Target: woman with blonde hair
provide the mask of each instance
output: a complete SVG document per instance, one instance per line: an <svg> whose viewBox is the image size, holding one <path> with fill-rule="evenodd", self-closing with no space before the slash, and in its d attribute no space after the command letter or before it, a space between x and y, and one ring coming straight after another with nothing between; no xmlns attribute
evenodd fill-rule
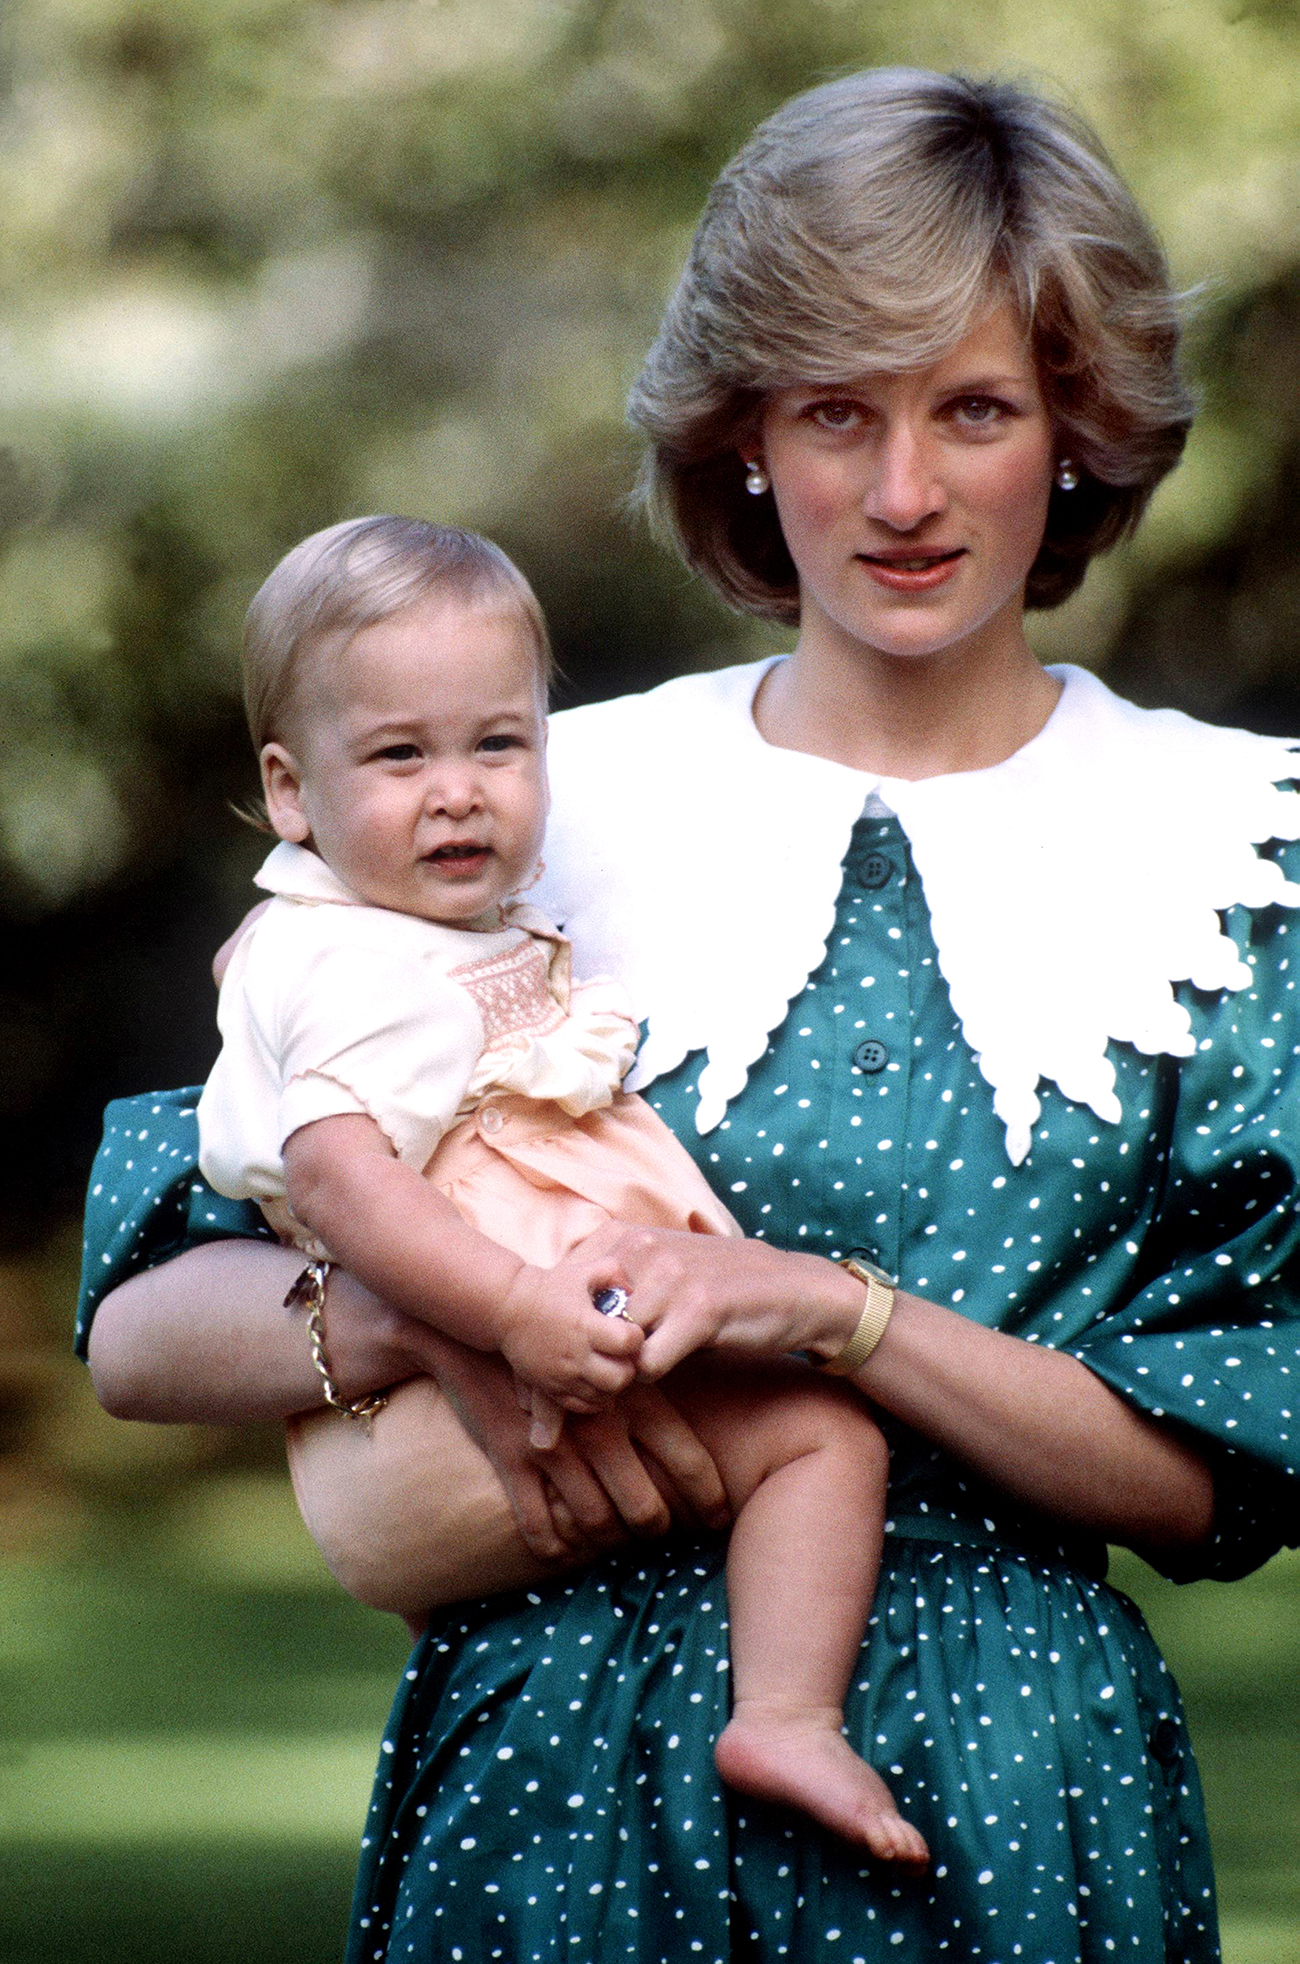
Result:
<svg viewBox="0 0 1300 1964"><path fill-rule="evenodd" d="M1182 448L1192 409L1177 367L1178 314L1158 244L1090 132L1060 106L1015 86L895 69L834 81L779 109L721 174L630 408L649 445L641 496L690 565L733 605L793 627L791 653L556 718L545 893L584 967L620 975L647 1030L634 1076L747 1231L738 1242L610 1228L605 1245L651 1334L640 1388L538 1455L498 1367L367 1303L346 1274L331 1279L326 1328L333 1375L348 1401L403 1380L368 1437L331 1413L296 1421L295 1473L306 1516L343 1580L366 1599L433 1618L410 1662L384 1745L356 1897L351 1959L690 1959L1213 1960L1219 1947L1200 1790L1176 1691L1135 1607L1104 1584L1108 1540L1179 1576L1242 1574L1296 1534L1298 1076L1290 953L1300 819L1292 746L1126 705L1079 668L1041 669L1024 637L1025 608L1054 605L1133 523ZM886 1558L846 1725L933 1853L919 1877L875 1867L798 1816L723 1795L710 1753L728 1712L723 1542L679 1531L720 1518L713 1469L653 1381L701 1338L739 1370L791 1351L841 1367L870 1402L893 1448ZM320 1402L298 1326L278 1308L295 1263L196 1183L186 1108L157 1098L112 1112L90 1223L90 1357L101 1398L124 1416L217 1419L308 1410ZM677 1534L595 1557L609 1539L667 1525Z"/></svg>

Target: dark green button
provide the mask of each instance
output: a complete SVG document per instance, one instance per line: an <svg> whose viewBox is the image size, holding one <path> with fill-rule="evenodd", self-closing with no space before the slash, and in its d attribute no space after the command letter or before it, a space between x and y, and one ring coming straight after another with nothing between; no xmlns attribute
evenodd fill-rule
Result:
<svg viewBox="0 0 1300 1964"><path fill-rule="evenodd" d="M859 1043L853 1053L854 1064L868 1074L875 1074L884 1069L889 1059L889 1052L886 1046L878 1040L868 1039Z"/></svg>
<svg viewBox="0 0 1300 1964"><path fill-rule="evenodd" d="M886 855L878 852L872 852L861 863L858 876L863 886L870 890L879 889L889 882L894 872L894 865Z"/></svg>
<svg viewBox="0 0 1300 1964"><path fill-rule="evenodd" d="M1171 1767L1178 1761L1181 1751L1181 1734L1177 1723L1166 1715L1158 1719L1151 1732L1149 1743L1152 1756L1165 1768Z"/></svg>

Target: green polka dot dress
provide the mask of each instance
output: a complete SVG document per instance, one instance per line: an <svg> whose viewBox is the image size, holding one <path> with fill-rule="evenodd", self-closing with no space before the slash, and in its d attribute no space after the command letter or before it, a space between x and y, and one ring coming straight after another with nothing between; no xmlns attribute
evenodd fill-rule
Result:
<svg viewBox="0 0 1300 1964"><path fill-rule="evenodd" d="M500 1960L505 1964L776 1964L876 1964L899 1956L964 1964L1079 1964L1084 1960L1203 1964L1218 1956L1213 1888L1198 1782L1175 1688L1134 1606L1104 1584L1105 1549L1029 1520L915 1435L895 1427L886 1563L846 1714L850 1734L931 1844L933 1870L915 1881L871 1865L797 1816L725 1794L711 1752L728 1712L727 1612L721 1540L622 1554L553 1589L462 1608L439 1618L411 1656L384 1742L365 1838L348 1953L350 1964ZM1282 908L1229 911L1225 923L1256 980L1229 997L1185 992L1198 1047L1182 1062L1112 1047L1124 1120L1108 1125L1047 1086L1030 1156L1015 1167L937 968L925 901L897 822L864 816L853 832L828 951L719 1127L700 1139L693 1125L696 1059L649 1090L750 1234L830 1254L865 1249L915 1291L986 1324L1071 1351L1137 1407L1177 1421L1211 1450L1218 1473L1217 1539L1202 1571L1237 1575L1295 1536L1298 1485L1293 1404L1300 1382L1295 1191L1300 1150L1292 920ZM82 1331L107 1286L197 1237L258 1230L255 1217L213 1197L195 1176L193 1114L183 1095L113 1106L90 1197Z"/></svg>

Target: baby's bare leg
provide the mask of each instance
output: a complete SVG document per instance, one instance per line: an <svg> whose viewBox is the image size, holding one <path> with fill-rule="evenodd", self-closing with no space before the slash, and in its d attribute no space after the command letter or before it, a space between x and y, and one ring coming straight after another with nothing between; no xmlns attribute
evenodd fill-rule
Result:
<svg viewBox="0 0 1300 1964"><path fill-rule="evenodd" d="M884 1782L852 1749L842 1734L843 1702L857 1658L878 1575L887 1483L887 1447L861 1400L852 1391L796 1365L737 1367L696 1357L669 1377L666 1388L713 1455L736 1515L727 1566L734 1693L733 1716L717 1744L717 1767L729 1785L769 1800L795 1805L880 1858L920 1869L929 1859L924 1839L899 1814Z"/></svg>

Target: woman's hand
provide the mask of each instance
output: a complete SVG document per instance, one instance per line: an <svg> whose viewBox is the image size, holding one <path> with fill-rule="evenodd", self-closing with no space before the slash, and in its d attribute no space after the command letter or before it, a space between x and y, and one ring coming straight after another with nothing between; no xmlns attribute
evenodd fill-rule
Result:
<svg viewBox="0 0 1300 1964"><path fill-rule="evenodd" d="M1146 1553L1195 1549L1213 1532L1213 1481L1207 1461L1194 1443L1129 1406L1074 1357L981 1326L954 1312L899 1290L886 1334L856 1377L857 1386L880 1408L946 1449L985 1478L1050 1515ZM696 1348L769 1355L798 1349L828 1359L843 1349L857 1327L864 1303L862 1284L832 1261L750 1240L612 1226L587 1239L579 1252L604 1277L630 1289L629 1312L649 1331L639 1366L642 1377L658 1377Z"/></svg>
<svg viewBox="0 0 1300 1964"><path fill-rule="evenodd" d="M629 1291L628 1314L648 1332L637 1375L646 1380L659 1379L692 1352L705 1346L726 1354L774 1356L800 1350L828 1359L844 1348L857 1326L863 1306L862 1285L835 1263L820 1256L778 1249L763 1241L670 1230L633 1228L614 1223L590 1236L568 1260L583 1264L594 1284L617 1283Z"/></svg>
<svg viewBox="0 0 1300 1964"><path fill-rule="evenodd" d="M730 1517L721 1479L702 1443L665 1396L650 1385L633 1385L612 1409L590 1417L569 1418L554 1446L541 1450L529 1444L530 1418L521 1408L510 1372L499 1360L437 1336L432 1371L465 1428L491 1462L508 1497L520 1534L532 1552L545 1561L562 1561L596 1554L628 1537L663 1534L673 1522L725 1529Z"/></svg>

